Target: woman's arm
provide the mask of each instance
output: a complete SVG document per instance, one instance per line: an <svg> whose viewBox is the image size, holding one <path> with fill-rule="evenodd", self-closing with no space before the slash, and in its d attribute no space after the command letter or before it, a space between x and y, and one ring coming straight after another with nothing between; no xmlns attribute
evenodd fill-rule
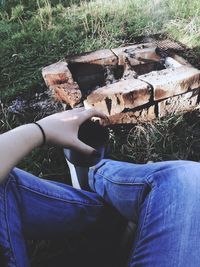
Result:
<svg viewBox="0 0 200 267"><path fill-rule="evenodd" d="M80 125L85 121L89 119L94 116L99 117L106 119L106 116L102 113L94 109L85 110L84 108L77 108L77 109L66 111L52 115L38 121L38 124L43 128L46 138L47 143L51 143L65 147L72 148L79 151L83 152L86 154L95 153L94 149L83 143L78 139L78 130ZM31 123L16 128L10 131L0 135L0 182L2 182L10 171L19 161L36 147L40 146L43 141L43 136L41 131L37 125Z"/></svg>

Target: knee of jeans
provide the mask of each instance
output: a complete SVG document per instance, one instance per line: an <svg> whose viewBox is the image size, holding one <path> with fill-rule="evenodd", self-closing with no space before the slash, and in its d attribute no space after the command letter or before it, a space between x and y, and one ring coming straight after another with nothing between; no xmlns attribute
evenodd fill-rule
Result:
<svg viewBox="0 0 200 267"><path fill-rule="evenodd" d="M152 174L151 176L147 178L149 182L150 183L156 188L160 188L160 191L165 192L170 196L173 195L177 195L178 198L183 197L186 199L187 197L190 199L195 198L200 195L200 163L188 161L181 161L176 164L177 165L170 166Z"/></svg>

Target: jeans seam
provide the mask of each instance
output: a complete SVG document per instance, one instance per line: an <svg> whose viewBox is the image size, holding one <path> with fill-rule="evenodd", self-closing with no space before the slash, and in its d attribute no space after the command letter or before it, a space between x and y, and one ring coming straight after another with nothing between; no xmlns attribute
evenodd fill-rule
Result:
<svg viewBox="0 0 200 267"><path fill-rule="evenodd" d="M11 238L11 234L10 234L8 221L7 214L8 214L7 209L6 199L8 198L6 198L7 194L7 188L9 184L10 180L11 182L11 177L9 178L8 179L5 186L4 193L5 191L4 200L5 214L5 218L7 229L8 236L10 243L11 249L13 256L13 258L15 262L16 266L18 266L14 251Z"/></svg>
<svg viewBox="0 0 200 267"><path fill-rule="evenodd" d="M148 202L147 205L144 217L144 220L139 233L137 243L139 243L139 242L141 238L142 233L144 229L144 227L146 224L147 219L149 212L149 208L151 203L152 197L152 190L149 194ZM128 267L132 261L132 260L134 257L134 253L136 250L139 244L137 244L132 250L131 249L130 255L133 255L133 257L130 257L130 259L128 263ZM146 180L150 187L151 187L151 191L153 187L151 183L148 182L148 180Z"/></svg>
<svg viewBox="0 0 200 267"><path fill-rule="evenodd" d="M26 190L42 196L46 198L58 200L63 201L67 203L73 204L77 204L91 206L103 206L105 205L97 204L91 204L86 202L82 202L70 200L68 200L61 198L53 196L51 196L47 194L40 192L37 191L33 189L30 189L30 188L20 184L18 184L18 186L25 189Z"/></svg>
<svg viewBox="0 0 200 267"><path fill-rule="evenodd" d="M109 181L110 182L114 184L123 185L134 185L132 186L137 185L144 185L144 183L140 183L130 182L120 182L114 181L105 176L101 173L98 173L98 175L103 177L104 179Z"/></svg>
<svg viewBox="0 0 200 267"><path fill-rule="evenodd" d="M137 209L139 212L139 206L141 201L142 195L144 191L145 188L143 187L140 194L138 198L137 205ZM144 186L146 185L144 184L143 184Z"/></svg>
<svg viewBox="0 0 200 267"><path fill-rule="evenodd" d="M68 200L58 197L47 194L49 193L45 193L39 192L39 190L34 188L30 188L26 186L19 183L17 179L18 179L18 176L15 174L11 173L11 178L14 178L10 181L16 183L18 186L23 188L28 191L30 191L36 194L43 196L47 198L52 199L63 201L67 203L76 204L91 206L97 206L101 207L105 205L101 204L103 205L99 204L95 204L93 203L91 204L87 202L81 202L72 200Z"/></svg>
<svg viewBox="0 0 200 267"><path fill-rule="evenodd" d="M89 167L88 178L88 182L91 189L91 190L95 192L95 188L94 183L95 185L94 178L94 171L91 167L91 170Z"/></svg>
<svg viewBox="0 0 200 267"><path fill-rule="evenodd" d="M149 213L149 209L152 199L152 195L153 191L152 190L155 186L154 184L153 186L153 183L149 181L149 179L154 173L153 174L148 176L146 179L146 181L151 188L151 191L150 190L147 206L146 211L144 217L144 221L141 228L139 235L138 242L141 238L142 232L144 227L146 224L147 218Z"/></svg>

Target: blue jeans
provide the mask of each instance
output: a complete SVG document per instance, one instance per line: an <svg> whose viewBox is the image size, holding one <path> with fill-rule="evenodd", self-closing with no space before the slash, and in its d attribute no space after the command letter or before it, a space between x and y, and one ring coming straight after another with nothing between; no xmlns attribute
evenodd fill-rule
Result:
<svg viewBox="0 0 200 267"><path fill-rule="evenodd" d="M134 221L137 226L130 255L128 267L200 267L200 164L188 161L174 161L146 164L133 164L108 160L103 160L89 171L89 183L91 188L95 193L78 190L66 185L40 179L15 168L10 174L7 181L0 186L0 246L9 267L29 267L25 243L25 238L42 239L76 233L85 229L96 222L102 214L105 207L104 201L110 204L128 221Z"/></svg>

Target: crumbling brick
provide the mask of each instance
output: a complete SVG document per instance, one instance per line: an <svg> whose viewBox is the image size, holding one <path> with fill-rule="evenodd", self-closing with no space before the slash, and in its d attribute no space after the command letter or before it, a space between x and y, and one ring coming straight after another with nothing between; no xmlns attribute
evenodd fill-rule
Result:
<svg viewBox="0 0 200 267"><path fill-rule="evenodd" d="M75 107L80 101L82 96L78 86L76 83L72 84L65 83L63 84L59 84L50 86L50 89L55 100L63 102L71 106L71 107Z"/></svg>
<svg viewBox="0 0 200 267"><path fill-rule="evenodd" d="M48 66L42 69L42 74L47 86L49 87L55 100L63 102L73 107L80 102L82 95L78 85L73 79L72 75L69 69L68 70L68 65L65 61L61 61L54 64Z"/></svg>
<svg viewBox="0 0 200 267"><path fill-rule="evenodd" d="M151 121L156 118L155 107L154 105L147 108L142 108L141 110L133 111L123 112L110 116L109 116L108 120L102 120L102 125L106 126L110 125L121 124L127 124L129 123L134 124L140 122L146 122Z"/></svg>
<svg viewBox="0 0 200 267"><path fill-rule="evenodd" d="M188 92L187 93L172 97L171 97L159 102L158 105L158 116L161 117L171 114L176 113L189 111L193 109L197 104L199 92L199 89Z"/></svg>
<svg viewBox="0 0 200 267"><path fill-rule="evenodd" d="M134 50L132 51L140 50L146 48L148 48L156 45L152 44L153 43L143 43L141 44L137 44L126 46L124 46L116 48L111 49L114 54L118 57L121 54L128 50Z"/></svg>
<svg viewBox="0 0 200 267"><path fill-rule="evenodd" d="M151 95L151 88L148 84L137 79L129 79L127 80L122 80L113 84L108 85L100 88L92 92L87 98L84 102L85 106L95 107L101 110L108 115L113 115L121 112L127 109L132 109L136 107L141 106L149 102Z"/></svg>
<svg viewBox="0 0 200 267"><path fill-rule="evenodd" d="M82 64L87 64L106 65L117 65L118 60L114 53L111 50L107 49L103 49L105 50L100 50L93 52L86 53L76 56L68 56L66 59L69 64L81 63Z"/></svg>
<svg viewBox="0 0 200 267"><path fill-rule="evenodd" d="M189 62L182 57L178 55L175 53L174 53L170 55L171 57L182 65L184 66L193 67Z"/></svg>
<svg viewBox="0 0 200 267"><path fill-rule="evenodd" d="M143 122L152 120L157 116L161 117L171 113L181 112L192 109L197 104L200 85L200 71L191 66L188 62L181 57L175 54L176 51L183 51L184 47L170 40L157 41L148 39L146 43L117 48L112 50L106 49L74 56L69 56L64 60L44 68L42 72L45 81L56 100L64 102L73 107L80 103L85 98L84 103L85 107L94 107L103 111L109 117L109 121L104 124L118 124Z"/></svg>
<svg viewBox="0 0 200 267"><path fill-rule="evenodd" d="M128 76L132 77L136 77L138 75L142 75L151 71L156 70L161 68L161 57L157 54L156 50L156 46L149 43L145 43L147 44L130 46L123 48L113 49L113 51L118 57L118 65L124 67L124 73L123 77L127 78Z"/></svg>
<svg viewBox="0 0 200 267"><path fill-rule="evenodd" d="M125 52L128 56L130 65L132 66L140 64L143 64L151 62L160 62L160 57L156 52L156 46L152 47L150 47L142 49L134 50L136 51L129 49L125 50Z"/></svg>
<svg viewBox="0 0 200 267"><path fill-rule="evenodd" d="M42 74L44 79L47 86L49 86L57 84L68 83L72 83L73 85L74 81L72 75L69 69L68 70L68 66L67 62L61 61L56 63L55 63L43 68L42 70Z"/></svg>
<svg viewBox="0 0 200 267"><path fill-rule="evenodd" d="M156 46L150 43L144 43L146 44L134 45L112 49L113 53L118 57L118 65L126 65L128 61L131 66L136 66L141 64L145 64L153 61L157 63L160 59L160 55L159 57L156 53Z"/></svg>
<svg viewBox="0 0 200 267"><path fill-rule="evenodd" d="M172 69L172 68L159 71L154 71L144 75L142 75L138 77L139 79L148 83L152 85L154 92L154 100L160 100L165 98L170 97L184 93L190 90L196 89L200 87L200 72L198 69L192 68L185 66L177 68Z"/></svg>

